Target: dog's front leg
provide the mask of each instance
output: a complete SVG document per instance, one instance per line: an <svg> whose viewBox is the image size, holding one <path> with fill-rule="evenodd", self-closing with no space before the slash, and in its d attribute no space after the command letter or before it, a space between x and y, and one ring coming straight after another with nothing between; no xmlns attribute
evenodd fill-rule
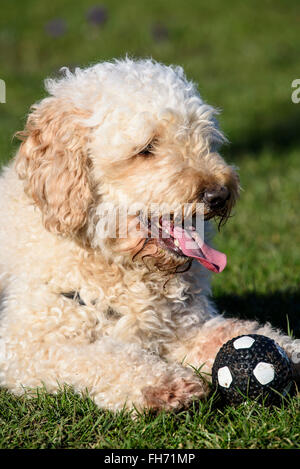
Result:
<svg viewBox="0 0 300 469"><path fill-rule="evenodd" d="M33 389L42 385L50 392L56 391L61 386L65 384L72 386L76 392L83 393L87 390L91 398L101 407L113 410L119 410L124 407L141 409L146 408L173 410L188 406L194 398L202 398L207 392L207 386L203 383L191 372L178 365L168 364L157 357L150 354L133 344L125 344L119 343L109 338L104 338L91 344L81 345L63 344L48 346L44 344L30 343L23 339L21 346L15 344L6 347L6 353L1 364L3 371L0 384L17 394L29 387Z"/></svg>
<svg viewBox="0 0 300 469"><path fill-rule="evenodd" d="M294 378L298 381L300 377L300 340L295 340L279 331L273 328L268 324L263 326L254 321L225 318L222 316L216 316L195 328L184 336L181 334L179 340L169 345L167 356L168 358L192 367L199 368L206 373L211 374L212 366L217 353L221 346L230 339L237 336L247 334L260 334L271 338L277 342L287 353L291 360L294 373Z"/></svg>
<svg viewBox="0 0 300 469"><path fill-rule="evenodd" d="M18 394L23 392L27 388L34 388L44 385L49 392L56 391L63 383L72 386L74 390L81 393L87 390L98 406L114 410L126 407L165 409L176 409L189 404L194 397L200 398L207 393L207 387L193 372L175 363L168 363L157 355L149 353L136 343L123 343L107 335L102 334L98 327L96 336L89 332L93 326L93 320L85 306L74 307L71 301L43 291L36 294L33 288L31 292L27 289L27 295L21 298L16 293L6 297L4 304L0 326L0 385L5 387Z"/></svg>

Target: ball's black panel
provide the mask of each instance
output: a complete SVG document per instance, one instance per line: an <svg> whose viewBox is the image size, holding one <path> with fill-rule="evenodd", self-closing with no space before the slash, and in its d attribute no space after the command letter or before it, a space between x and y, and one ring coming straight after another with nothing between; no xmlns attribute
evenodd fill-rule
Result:
<svg viewBox="0 0 300 469"><path fill-rule="evenodd" d="M275 404L280 402L281 394L285 392L292 380L292 376L291 363L283 350L270 338L256 334L246 334L248 335L235 337L223 345L216 356L212 371L212 380L214 388L216 388L226 403L231 404L238 404L244 401L246 397L263 401L267 404ZM267 384L263 385L256 378L253 371L260 362L264 362L273 365L275 371L273 380ZM233 379L228 389L218 384L218 370L226 365L229 369ZM233 344L238 339L245 336L253 338L255 340L250 347L236 349Z"/></svg>

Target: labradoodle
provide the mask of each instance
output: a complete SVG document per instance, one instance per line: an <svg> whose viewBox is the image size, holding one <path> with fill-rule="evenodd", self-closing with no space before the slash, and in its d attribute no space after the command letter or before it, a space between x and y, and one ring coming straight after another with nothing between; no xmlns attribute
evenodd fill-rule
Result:
<svg viewBox="0 0 300 469"><path fill-rule="evenodd" d="M186 78L181 67L166 66L151 60L132 60L127 58L72 71L64 69L61 78L46 80L47 97L32 106L24 131L18 133L21 143L16 156L2 172L0 181L1 215L0 238L1 311L0 328L0 385L17 394L42 385L52 393L64 382L80 393L87 390L98 406L113 410L128 408L178 409L208 395L209 387L194 371L195 367L209 373L219 347L227 340L240 334L257 333L274 338L291 357L299 354L299 343L268 325L226 318L217 313L210 297L210 274L223 271L227 257L210 246L210 218L218 218L220 223L226 221L239 193L239 181L235 168L227 164L217 151L225 139L217 124L216 111L202 100L194 84ZM178 221L186 206L189 224ZM203 222L196 231L195 218L201 213Z"/></svg>

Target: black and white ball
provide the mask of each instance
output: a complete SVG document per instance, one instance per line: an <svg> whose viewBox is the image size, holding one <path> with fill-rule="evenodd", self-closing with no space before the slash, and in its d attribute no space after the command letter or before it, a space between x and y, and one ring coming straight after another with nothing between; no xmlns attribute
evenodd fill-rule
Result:
<svg viewBox="0 0 300 469"><path fill-rule="evenodd" d="M256 334L249 334L236 337L224 344L219 351L215 360L212 371L212 380L214 388L218 390L225 403L234 405L244 402L246 398L255 399L266 404L276 404L280 401L281 396L285 396L289 393L292 386L292 375L291 362L283 349L270 338Z"/></svg>

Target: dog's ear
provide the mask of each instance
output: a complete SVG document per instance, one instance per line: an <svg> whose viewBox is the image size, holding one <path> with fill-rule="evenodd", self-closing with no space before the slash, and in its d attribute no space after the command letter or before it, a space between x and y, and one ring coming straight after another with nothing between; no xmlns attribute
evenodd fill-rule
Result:
<svg viewBox="0 0 300 469"><path fill-rule="evenodd" d="M16 160L16 170L20 178L25 181L25 189L42 211L45 227L50 231L63 234L74 234L83 227L86 221L88 209L92 201L92 194L89 168L90 162L87 153L88 128L80 124L80 119L84 118L83 111L74 108L70 101L49 97L32 107L32 111L28 118L24 131L16 134L22 141Z"/></svg>

